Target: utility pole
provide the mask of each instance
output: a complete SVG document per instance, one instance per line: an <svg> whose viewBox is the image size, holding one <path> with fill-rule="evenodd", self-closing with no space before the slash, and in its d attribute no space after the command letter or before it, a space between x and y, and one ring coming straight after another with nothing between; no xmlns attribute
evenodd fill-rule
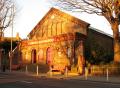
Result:
<svg viewBox="0 0 120 88"><path fill-rule="evenodd" d="M2 49L0 49L0 68L2 68Z"/></svg>
<svg viewBox="0 0 120 88"><path fill-rule="evenodd" d="M12 70L12 65L13 53L12 52L13 48L12 50L13 42L13 17L11 23L12 23L11 34L11 44L10 57L10 73ZM14 3L12 9L11 7L11 12L14 17Z"/></svg>

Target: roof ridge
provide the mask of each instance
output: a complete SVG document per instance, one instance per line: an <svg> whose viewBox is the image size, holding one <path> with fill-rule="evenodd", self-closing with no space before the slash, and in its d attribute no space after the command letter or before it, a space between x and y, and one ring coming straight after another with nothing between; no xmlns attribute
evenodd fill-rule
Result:
<svg viewBox="0 0 120 88"><path fill-rule="evenodd" d="M112 35L105 32L96 28L90 26L89 28L91 28L91 29L103 34L113 38L113 36Z"/></svg>

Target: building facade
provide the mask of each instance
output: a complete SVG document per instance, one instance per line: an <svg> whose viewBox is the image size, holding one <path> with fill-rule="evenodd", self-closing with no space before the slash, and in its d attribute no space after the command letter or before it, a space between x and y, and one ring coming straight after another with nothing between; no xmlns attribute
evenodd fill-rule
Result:
<svg viewBox="0 0 120 88"><path fill-rule="evenodd" d="M20 42L19 43L14 54L15 58L19 59L19 63L23 65L22 66L29 64L45 64L49 66L53 70L58 70L62 72L64 72L67 67L71 72L72 68L75 68L78 73L83 74L85 69L84 70L86 60L90 61L91 64L91 55L100 57L100 59L98 59L98 62L100 62L100 60L106 60L106 57L104 58L100 56L104 54L104 52L97 55L99 50L99 52L103 52L100 50L105 50L105 52L109 52L113 53L113 38L110 36L104 33L93 28L89 27L89 23L83 21L70 15L59 10L54 8L51 8L49 11L43 18L33 29L28 35L28 39L24 40L23 40Z"/></svg>
<svg viewBox="0 0 120 88"><path fill-rule="evenodd" d="M71 66L73 66L80 69L80 73L83 73L84 71L83 69L85 61L84 60L84 41L86 40L87 36L88 28L89 24L79 19L69 15L57 9L53 8L50 9L50 10L43 18L35 27L29 34L28 37L30 39L24 40L22 40L19 45L20 57L22 58L20 59L22 64L38 64L42 63L47 64L51 67L52 67L52 70L57 70L64 71L64 70L66 67L71 68Z"/></svg>

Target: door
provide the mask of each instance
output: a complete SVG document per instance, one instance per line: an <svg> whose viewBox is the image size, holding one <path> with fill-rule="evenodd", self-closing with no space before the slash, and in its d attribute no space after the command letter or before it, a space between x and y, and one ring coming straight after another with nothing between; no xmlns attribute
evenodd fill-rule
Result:
<svg viewBox="0 0 120 88"><path fill-rule="evenodd" d="M33 49L31 55L31 57L32 63L36 63L37 62L36 57L36 51L37 50Z"/></svg>

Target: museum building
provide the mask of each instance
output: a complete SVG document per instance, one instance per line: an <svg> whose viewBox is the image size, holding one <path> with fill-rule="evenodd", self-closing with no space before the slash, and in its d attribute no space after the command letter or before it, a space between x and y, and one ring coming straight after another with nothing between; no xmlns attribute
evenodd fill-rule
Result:
<svg viewBox="0 0 120 88"><path fill-rule="evenodd" d="M85 61L85 42L90 35L91 37L91 34L96 34L94 35L99 37L98 39L96 36L96 41L102 37L107 37L102 39L103 42L105 38L106 40L111 45L107 45L104 47L112 47L113 43L112 41L113 41L111 37L99 32L95 30L90 29L89 26L90 24L77 18L70 15L55 8L51 8L48 12L42 19L33 29L28 35L28 39L22 40L19 43L16 50L18 51L18 53L16 52L17 55L13 55L17 57L18 59L20 64L24 65L29 64L46 64L54 70L64 71L66 67L67 68L71 71L71 67L75 67L79 72L80 74L84 73ZM88 37L88 32L90 33ZM99 44L103 44L105 43L101 43Z"/></svg>

